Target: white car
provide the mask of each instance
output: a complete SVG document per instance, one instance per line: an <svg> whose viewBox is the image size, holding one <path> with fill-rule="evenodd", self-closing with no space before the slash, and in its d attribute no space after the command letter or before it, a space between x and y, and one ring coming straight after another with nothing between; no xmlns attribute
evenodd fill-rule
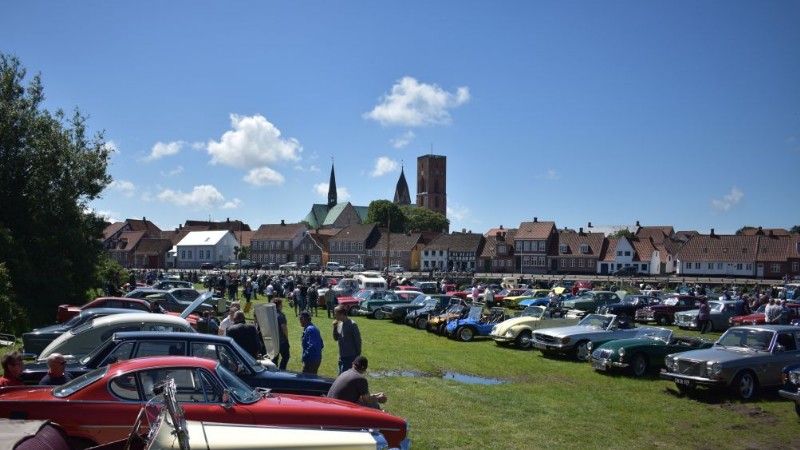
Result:
<svg viewBox="0 0 800 450"><path fill-rule="evenodd" d="M284 270L296 270L298 267L297 262L289 262L287 263L279 265L279 269Z"/></svg>
<svg viewBox="0 0 800 450"><path fill-rule="evenodd" d="M386 270L389 273L401 273L405 272L405 270L403 266L396 264L394 264L389 266Z"/></svg>
<svg viewBox="0 0 800 450"><path fill-rule="evenodd" d="M38 362L45 362L50 354L57 353L64 355L67 360L74 361L86 355L115 333L122 331L157 331L172 332L177 331L194 332L186 318L163 314L142 313L118 314L96 318L89 321L64 333L49 344L38 356Z"/></svg>

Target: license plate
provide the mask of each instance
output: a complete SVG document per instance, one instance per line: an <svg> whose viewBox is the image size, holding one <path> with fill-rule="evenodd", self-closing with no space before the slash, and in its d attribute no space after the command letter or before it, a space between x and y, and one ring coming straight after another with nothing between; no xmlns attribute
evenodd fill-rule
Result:
<svg viewBox="0 0 800 450"><path fill-rule="evenodd" d="M676 385L680 385L689 387L693 387L695 384L695 382L691 380L676 378L675 381Z"/></svg>
<svg viewBox="0 0 800 450"><path fill-rule="evenodd" d="M534 342L534 348L541 349L546 349L547 347L546 345L538 342Z"/></svg>
<svg viewBox="0 0 800 450"><path fill-rule="evenodd" d="M603 363L599 361L593 361L592 365L595 370L606 371L607 369L606 365Z"/></svg>

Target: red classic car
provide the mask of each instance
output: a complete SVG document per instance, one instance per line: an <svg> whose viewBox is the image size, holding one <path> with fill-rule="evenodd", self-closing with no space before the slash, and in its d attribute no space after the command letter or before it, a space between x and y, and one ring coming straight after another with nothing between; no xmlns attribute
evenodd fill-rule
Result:
<svg viewBox="0 0 800 450"><path fill-rule="evenodd" d="M144 299L120 297L100 297L82 306L66 305L67 304L59 305L56 318L56 323L62 323L67 321L78 314L83 310L94 308L114 308L131 309L146 312L151 312L151 306L149 301ZM185 318L194 329L199 316L192 314ZM179 313L173 312L168 312L162 310L162 312L171 315L179 316Z"/></svg>
<svg viewBox="0 0 800 450"><path fill-rule="evenodd" d="M141 407L154 396L153 388L168 378L174 379L177 389L177 399L182 405L187 420L240 424L311 427L325 429L374 429L380 431L393 447L409 448L410 442L407 437L408 423L403 419L381 411L334 399L286 394L271 394L265 389L253 389L216 361L202 358L174 357L151 357L128 360L97 369L60 386L32 386L0 388L0 418L27 419L48 419L61 425L70 436L86 446L107 443L126 438Z"/></svg>
<svg viewBox="0 0 800 450"><path fill-rule="evenodd" d="M756 312L748 315L738 316L734 316L729 319L729 323L730 327L748 325L762 325L766 323L765 314L766 305L761 305ZM790 313L789 319L790 321L800 316L800 304L794 303L787 303Z"/></svg>

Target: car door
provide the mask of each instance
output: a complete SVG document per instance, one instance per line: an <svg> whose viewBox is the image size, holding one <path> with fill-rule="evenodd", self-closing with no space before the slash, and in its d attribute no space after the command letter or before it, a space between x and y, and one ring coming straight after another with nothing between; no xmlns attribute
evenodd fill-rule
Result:
<svg viewBox="0 0 800 450"><path fill-rule="evenodd" d="M782 384L781 375L783 367L793 363L800 362L800 332L792 331L782 331L777 334L776 341L772 354L766 356L765 370L763 374L764 379L760 381L762 386L778 386ZM778 348L781 345L782 349Z"/></svg>

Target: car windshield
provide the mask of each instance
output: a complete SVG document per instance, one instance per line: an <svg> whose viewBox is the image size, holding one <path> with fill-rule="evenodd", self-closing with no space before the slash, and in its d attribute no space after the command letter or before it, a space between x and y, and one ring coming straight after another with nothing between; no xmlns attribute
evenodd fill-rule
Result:
<svg viewBox="0 0 800 450"><path fill-rule="evenodd" d="M589 314L584 318L580 321L578 325L596 328L607 329L612 322L615 316L611 316L595 314Z"/></svg>
<svg viewBox="0 0 800 450"><path fill-rule="evenodd" d="M90 320L89 320L78 326L73 328L68 331L73 335L75 335L80 334L88 330L93 328L94 322L94 318Z"/></svg>
<svg viewBox="0 0 800 450"><path fill-rule="evenodd" d="M89 316L86 314L79 314L75 316L74 316L62 325L64 326L62 327L69 329L74 327L78 325L85 320Z"/></svg>
<svg viewBox="0 0 800 450"><path fill-rule="evenodd" d="M641 327L635 336L635 338L646 338L659 340L668 343L672 338L672 331L668 329L653 327Z"/></svg>
<svg viewBox="0 0 800 450"><path fill-rule="evenodd" d="M713 302L709 302L710 311L715 312L719 312L723 311L724 305L722 302L717 302L711 301Z"/></svg>
<svg viewBox="0 0 800 450"><path fill-rule="evenodd" d="M220 364L216 365L216 372L224 384L226 389L230 392L239 403L247 404L256 402L262 398L260 391L246 384L238 377Z"/></svg>
<svg viewBox="0 0 800 450"><path fill-rule="evenodd" d="M527 306L521 315L522 316L527 316L539 318L541 317L546 309L544 307L540 306Z"/></svg>
<svg viewBox="0 0 800 450"><path fill-rule="evenodd" d="M674 306L678 304L679 300L677 297L672 297L665 300L664 300L663 304L669 306Z"/></svg>
<svg viewBox="0 0 800 450"><path fill-rule="evenodd" d="M736 327L728 330L716 343L716 345L726 347L737 347L755 350L769 350L771 342L775 332L768 330L762 330Z"/></svg>
<svg viewBox="0 0 800 450"><path fill-rule="evenodd" d="M89 385L105 376L108 370L108 365L89 372L70 381L65 384L54 388L52 392L55 397L63 398L68 396Z"/></svg>
<svg viewBox="0 0 800 450"><path fill-rule="evenodd" d="M363 291L359 291L354 297L354 298L359 299L363 299L371 297L372 291L362 290Z"/></svg>
<svg viewBox="0 0 800 450"><path fill-rule="evenodd" d="M421 294L417 296L411 302L412 305L424 305L427 300L429 299L429 295Z"/></svg>

